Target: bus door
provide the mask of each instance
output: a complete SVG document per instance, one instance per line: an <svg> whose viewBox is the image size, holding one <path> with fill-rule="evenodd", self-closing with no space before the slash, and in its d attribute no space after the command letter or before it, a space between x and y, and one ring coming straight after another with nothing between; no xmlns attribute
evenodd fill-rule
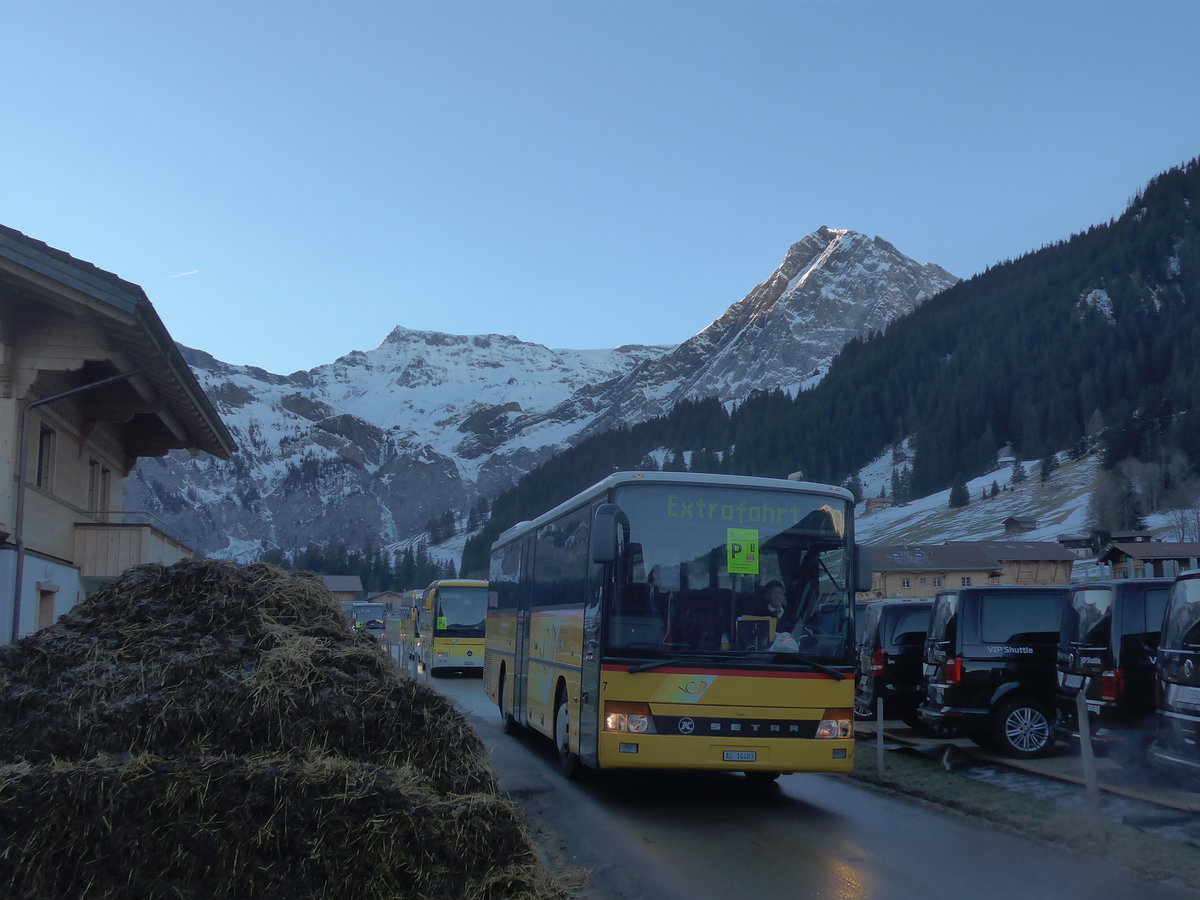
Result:
<svg viewBox="0 0 1200 900"><path fill-rule="evenodd" d="M527 704L532 594L533 536L529 535L520 540L520 557L517 593L517 606L514 663L513 715L517 722L524 726L528 726Z"/></svg>
<svg viewBox="0 0 1200 900"><path fill-rule="evenodd" d="M601 647L602 609L613 602L614 573L621 568L620 564L607 564L595 562L589 556L583 601L584 610L583 619L579 735L579 755L582 762L591 767L599 767L598 745L602 697L601 672ZM617 529L617 560L629 559L627 548L628 530ZM594 525L597 510L604 500L594 502L589 512L589 534Z"/></svg>

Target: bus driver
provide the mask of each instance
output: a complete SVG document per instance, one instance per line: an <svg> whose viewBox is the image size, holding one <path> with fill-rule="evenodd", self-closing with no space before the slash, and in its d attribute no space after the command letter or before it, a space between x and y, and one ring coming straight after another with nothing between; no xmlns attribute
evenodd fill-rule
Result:
<svg viewBox="0 0 1200 900"><path fill-rule="evenodd" d="M776 633L792 631L796 625L797 614L795 609L789 608L784 588L781 582L777 580L772 580L765 585L766 603L766 615L776 618Z"/></svg>

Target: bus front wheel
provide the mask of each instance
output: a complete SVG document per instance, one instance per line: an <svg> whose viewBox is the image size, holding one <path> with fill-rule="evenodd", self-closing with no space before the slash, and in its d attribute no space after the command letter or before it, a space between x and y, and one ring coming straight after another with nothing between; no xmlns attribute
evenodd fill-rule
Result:
<svg viewBox="0 0 1200 900"><path fill-rule="evenodd" d="M579 776L581 769L581 764L578 755L569 749L569 714L566 690L562 688L559 693L555 723L555 740L558 756L559 769L566 778L573 780Z"/></svg>

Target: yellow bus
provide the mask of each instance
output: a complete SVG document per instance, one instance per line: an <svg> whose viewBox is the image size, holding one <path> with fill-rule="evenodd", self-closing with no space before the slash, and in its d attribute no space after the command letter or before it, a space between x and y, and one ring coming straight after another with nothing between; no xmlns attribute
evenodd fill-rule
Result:
<svg viewBox="0 0 1200 900"><path fill-rule="evenodd" d="M523 725L553 740L563 773L572 778L584 768L699 769L740 771L757 780L771 780L786 772L849 772L853 756L854 594L871 586L867 551L854 544L852 495L843 488L782 479L661 472L616 473L532 521L512 526L493 544L490 561L484 687L510 733ZM781 593L785 608L781 617L770 610Z"/></svg>
<svg viewBox="0 0 1200 900"><path fill-rule="evenodd" d="M488 581L464 579L442 579L430 583L418 604L413 647L419 671L429 675L439 675L454 672L461 674L481 674L483 670L485 625Z"/></svg>

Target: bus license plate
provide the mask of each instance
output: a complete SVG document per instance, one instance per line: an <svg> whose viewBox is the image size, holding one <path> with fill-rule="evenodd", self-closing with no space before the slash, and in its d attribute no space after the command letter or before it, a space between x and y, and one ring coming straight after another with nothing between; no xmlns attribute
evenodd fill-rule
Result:
<svg viewBox="0 0 1200 900"><path fill-rule="evenodd" d="M756 751L723 751L723 760L727 762L755 762L757 757Z"/></svg>

